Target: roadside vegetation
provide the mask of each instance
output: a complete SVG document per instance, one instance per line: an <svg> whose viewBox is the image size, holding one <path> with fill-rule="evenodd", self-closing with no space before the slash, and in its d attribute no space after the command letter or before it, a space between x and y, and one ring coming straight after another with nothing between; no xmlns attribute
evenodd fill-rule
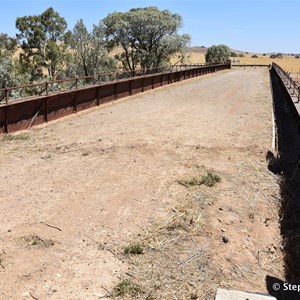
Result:
<svg viewBox="0 0 300 300"><path fill-rule="evenodd" d="M222 45L214 45L210 47L207 49L207 53L205 54L205 58L206 62L211 63L216 63L220 62L223 63L230 59L230 49L228 46L224 45L220 44Z"/></svg>
<svg viewBox="0 0 300 300"><path fill-rule="evenodd" d="M181 16L168 10L160 10L156 7L151 6L144 8L133 8L126 12L117 12L111 13L97 23L89 30L82 19L78 20L72 30L67 30L67 20L51 7L38 15L21 16L16 19L15 24L18 31L15 37L11 37L4 33L0 33L0 88L56 80L73 77L88 76L120 70L130 71L133 75L135 70L142 68L153 68L162 67L170 64L191 63L206 63L224 62L231 58L238 58L240 63L270 64L274 60L289 72L300 72L300 65L299 54L292 54L288 56L280 53L276 53L259 55L232 51L227 45L214 45L208 48L205 53L198 54L189 49L191 38L188 34L179 34L183 21ZM0 100L5 96L0 95Z"/></svg>
<svg viewBox="0 0 300 300"><path fill-rule="evenodd" d="M92 30L88 30L82 19L77 22L72 30L67 31L67 21L51 7L38 15L32 15L16 18L16 26L18 33L15 37L11 37L4 33L0 33L0 88L19 85L80 76L88 76L115 71L119 69L131 71L141 68L151 68L164 66L170 63L170 59L176 57L177 63L183 61L186 50L190 42L190 36L186 34L178 34L179 30L182 26L182 17L167 10L160 10L156 7L136 8L132 9L127 12L115 12L100 20L98 24L94 24Z"/></svg>

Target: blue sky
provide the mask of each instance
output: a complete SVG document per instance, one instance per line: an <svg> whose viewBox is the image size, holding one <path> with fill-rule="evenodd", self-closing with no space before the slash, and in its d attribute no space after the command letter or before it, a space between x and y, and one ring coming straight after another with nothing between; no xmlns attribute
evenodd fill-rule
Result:
<svg viewBox="0 0 300 300"><path fill-rule="evenodd" d="M180 32L191 34L193 46L210 46L216 44L225 44L234 49L245 51L263 53L273 52L300 53L300 0L233 0L229 1L225 0L143 0L54 0L50 1L44 0L0 0L1 7L0 32L7 33L12 36L16 35L15 22L16 18L21 16L39 14L51 6L65 18L71 30L78 19L82 18L87 27L91 28L93 23L97 23L109 13L116 11L126 11L134 7L156 6L161 9L168 9L174 13L178 13L183 17L184 25Z"/></svg>

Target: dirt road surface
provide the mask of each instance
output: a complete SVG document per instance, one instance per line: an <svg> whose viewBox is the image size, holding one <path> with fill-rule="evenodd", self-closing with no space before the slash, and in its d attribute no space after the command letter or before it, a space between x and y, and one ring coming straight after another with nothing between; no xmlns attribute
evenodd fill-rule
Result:
<svg viewBox="0 0 300 300"><path fill-rule="evenodd" d="M224 71L164 87L111 104L80 113L0 140L0 231L0 299L100 299L129 274L145 290L137 298L148 299L182 299L213 299L213 294L218 286L266 293L265 275L282 277L283 272L278 223L278 187L275 176L268 171L265 156L272 143L272 103L267 69ZM139 256L139 262L123 254L124 247L133 241L147 238L155 229L184 208L186 199L199 211L198 224L190 233L192 244L187 244L189 250L205 249L206 265L199 272L193 272L194 283L176 287L176 279L166 276L160 279L161 286L151 287L150 277L145 275L150 269L149 256L154 250L147 243L144 255ZM221 177L221 182L212 187L183 185L179 184L204 173L210 168ZM188 263L196 257L186 249L178 256L180 268L185 267L181 274L189 272ZM170 258L176 256L176 245L168 248ZM167 250L157 248L156 255L164 256ZM175 286L169 294L168 279ZM180 227L178 232L169 232L170 237L174 234L180 237ZM161 269L157 268L161 276L168 267ZM224 235L229 240L225 244Z"/></svg>

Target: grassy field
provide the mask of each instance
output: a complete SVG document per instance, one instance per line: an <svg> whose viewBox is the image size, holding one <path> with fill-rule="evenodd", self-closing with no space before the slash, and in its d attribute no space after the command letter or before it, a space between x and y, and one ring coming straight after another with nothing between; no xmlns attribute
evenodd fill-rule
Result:
<svg viewBox="0 0 300 300"><path fill-rule="evenodd" d="M192 51L189 51L186 56L186 63L194 64L205 63L205 55L204 53L200 53Z"/></svg>
<svg viewBox="0 0 300 300"><path fill-rule="evenodd" d="M299 75L300 78L300 59L297 59L293 56L284 55L282 59L271 59L269 55L264 56L260 54L255 54L259 57L257 58L252 58L253 53L249 53L247 54L243 54L246 56L244 57L231 58L231 60L235 59L241 61L238 63L243 64L272 64L272 62L274 62L281 66L282 68L288 72L293 73L293 75ZM204 63L205 61L205 55L206 54L193 51L190 51L187 56L186 61L189 63Z"/></svg>
<svg viewBox="0 0 300 300"><path fill-rule="evenodd" d="M298 82L300 83L300 59L297 59L293 56L286 55L281 58L273 59L269 58L269 54L265 56L257 54L258 58L254 58L250 57L254 54L245 54L245 57L234 58L240 61L239 63L242 64L272 64L272 62L274 62L281 66L285 71L289 72L294 79Z"/></svg>
<svg viewBox="0 0 300 300"><path fill-rule="evenodd" d="M296 59L294 56L284 55L282 59L277 58L275 59L271 59L269 54L265 55L259 54L255 54L259 57L255 58L251 58L254 54L255 53L244 53L244 57L231 58L231 60L240 60L235 64L271 64L274 62L281 66L285 71L289 72L296 81L300 83L300 59ZM187 53L187 55L184 63L191 64L205 63L205 55L204 51L194 51L193 48Z"/></svg>
<svg viewBox="0 0 300 300"><path fill-rule="evenodd" d="M288 72L293 73L300 73L300 59L297 59L293 56L289 56L287 55L280 59L279 58L273 59L269 58L269 54L265 56L257 54L258 58L254 58L250 57L254 54L245 54L245 57L244 57L235 58L240 61L240 64L272 64L272 62L274 62L281 66L282 68Z"/></svg>

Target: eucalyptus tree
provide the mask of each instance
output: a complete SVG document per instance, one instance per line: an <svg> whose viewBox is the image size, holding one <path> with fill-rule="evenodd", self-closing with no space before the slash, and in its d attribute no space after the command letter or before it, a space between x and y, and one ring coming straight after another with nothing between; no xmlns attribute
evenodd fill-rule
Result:
<svg viewBox="0 0 300 300"><path fill-rule="evenodd" d="M0 33L0 57L8 56L12 56L15 52L17 48L17 39L9 36L5 33Z"/></svg>
<svg viewBox="0 0 300 300"><path fill-rule="evenodd" d="M89 32L81 18L75 25L72 31L67 32L65 43L69 45L73 60L72 61L68 68L68 72L72 75L81 75L88 76L107 71L114 69L114 60L110 58L108 52L106 48L106 43L104 39L104 33L102 28L98 26L94 25L92 30Z"/></svg>
<svg viewBox="0 0 300 300"><path fill-rule="evenodd" d="M20 17L16 19L16 27L19 31L17 37L21 43L22 51L20 55L20 61L24 70L30 72L32 81L39 79L43 76L43 69L46 69L49 77L54 78L58 75L59 71L63 70L66 63L67 57L66 46L63 42L64 34L67 27L67 23L64 18L60 16L58 12L55 12L53 8L51 7L39 15L36 15Z"/></svg>
<svg viewBox="0 0 300 300"><path fill-rule="evenodd" d="M229 60L231 52L229 47L225 45L221 44L222 45L214 45L208 48L205 57L207 63L223 63Z"/></svg>
<svg viewBox="0 0 300 300"><path fill-rule="evenodd" d="M0 88L9 87L29 83L29 78L27 74L23 72L21 68L19 62L17 58L15 58L15 54L18 48L17 39L11 37L4 33L0 33ZM0 94L0 103L4 101L6 93L3 90ZM17 89L16 91L10 92L10 96L18 93Z"/></svg>
<svg viewBox="0 0 300 300"><path fill-rule="evenodd" d="M168 10L160 10L156 7L136 8L132 9L127 12L115 12L108 15L101 23L105 31L106 37L109 44L109 49L120 48L120 52L115 56L122 64L125 69L130 70L134 70L139 67L144 68L149 68L158 67L170 62L170 60L173 56L182 54L190 42L190 36L186 34L181 35L177 32L182 26L182 17L178 14L172 13Z"/></svg>

